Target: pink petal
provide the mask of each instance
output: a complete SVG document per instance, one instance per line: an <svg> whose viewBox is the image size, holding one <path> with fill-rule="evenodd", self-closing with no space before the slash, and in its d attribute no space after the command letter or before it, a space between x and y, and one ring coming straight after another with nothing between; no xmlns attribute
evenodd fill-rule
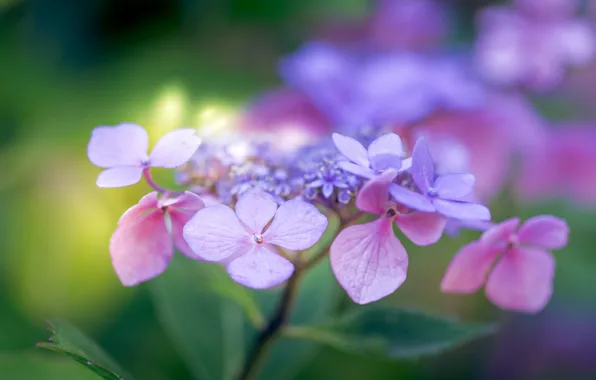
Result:
<svg viewBox="0 0 596 380"><path fill-rule="evenodd" d="M444 199L457 200L462 198L471 193L472 193L475 181L475 177L471 174L449 174L440 176L437 178L433 185L436 189L439 197Z"/></svg>
<svg viewBox="0 0 596 380"><path fill-rule="evenodd" d="M548 215L542 215L528 219L521 227L518 233L520 243L527 244L550 250L563 248L567 244L569 232L569 227L565 221L556 217Z"/></svg>
<svg viewBox="0 0 596 380"><path fill-rule="evenodd" d="M386 218L380 218L376 221L364 224L351 226L345 229L337 236L330 249L330 260L333 271L338 281L352 300L358 304L365 304L376 301L392 293L405 281L408 264L408 259L406 251L394 234L391 220Z"/></svg>
<svg viewBox="0 0 596 380"><path fill-rule="evenodd" d="M129 208L121 217L118 222L118 227L122 224L131 223L140 216L146 213L151 210L157 209L158 196L158 192L151 192L143 197L137 204Z"/></svg>
<svg viewBox="0 0 596 380"><path fill-rule="evenodd" d="M141 166L143 160L147 159L148 139L146 131L140 126L133 124L121 124L114 127L98 127L93 130L90 141L88 145L88 157L91 162L98 167L107 168L119 166Z"/></svg>
<svg viewBox="0 0 596 380"><path fill-rule="evenodd" d="M424 138L420 137L417 141L414 147L412 155L412 164L410 171L415 182L421 192L426 193L429 191L435 179L434 162L428 147Z"/></svg>
<svg viewBox="0 0 596 380"><path fill-rule="evenodd" d="M403 150L401 140L398 134L390 133L381 136L374 140L368 147L368 157L371 165L375 170L382 171L391 168L400 169L401 165Z"/></svg>
<svg viewBox="0 0 596 380"><path fill-rule="evenodd" d="M162 273L166 268L173 255L173 246L171 238L166 228L163 213L155 211L134 219L127 217L118 227L112 236L110 242L110 252L114 268L123 285L132 286L148 280Z"/></svg>
<svg viewBox="0 0 596 380"><path fill-rule="evenodd" d="M277 211L272 223L262 236L266 243L277 245L290 250L301 250L309 248L317 242L324 232L327 226L327 218L318 211L316 207L298 199L292 199L282 204Z"/></svg>
<svg viewBox="0 0 596 380"><path fill-rule="evenodd" d="M490 211L486 206L474 203L450 201L439 199L433 199L433 204L436 209L436 211L448 217L466 220L490 220L491 218Z"/></svg>
<svg viewBox="0 0 596 380"><path fill-rule="evenodd" d="M395 184L391 184L389 187L389 191L392 197L396 201L413 209L425 212L434 212L435 208L429 199L425 196Z"/></svg>
<svg viewBox="0 0 596 380"><path fill-rule="evenodd" d="M239 219L252 231L261 234L264 228L274 216L277 209L277 204L272 195L261 190L256 189L243 194L239 199L236 205L236 212Z"/></svg>
<svg viewBox="0 0 596 380"><path fill-rule="evenodd" d="M143 168L141 167L134 167L131 166L127 167L117 167L105 170L100 173L97 179L96 183L98 187L107 188L111 188L122 187L132 185L137 183L141 180Z"/></svg>
<svg viewBox="0 0 596 380"><path fill-rule="evenodd" d="M292 263L283 257L268 250L264 246L259 245L247 253L235 259L228 264L227 271L233 280L247 287L258 289L266 289L280 284L287 280L294 272L294 267Z"/></svg>
<svg viewBox="0 0 596 380"><path fill-rule="evenodd" d="M491 246L480 242L473 242L461 248L449 265L441 282L441 291L447 293L471 293L476 292L485 283L487 274L492 266L500 251L498 247Z"/></svg>
<svg viewBox="0 0 596 380"><path fill-rule="evenodd" d="M333 133L332 136L333 141L337 149L347 158L358 165L367 168L370 166L368 158L368 153L366 149L356 140L350 137L344 136L337 133Z"/></svg>
<svg viewBox="0 0 596 380"><path fill-rule="evenodd" d="M430 245L436 243L441 237L446 224L446 218L437 213L430 213L416 212L409 214L400 214L395 219L396 223L402 232L413 242L417 245L422 246Z"/></svg>
<svg viewBox="0 0 596 380"><path fill-rule="evenodd" d="M368 167L364 167L360 166L348 161L340 161L338 164L341 169L350 173L369 179L374 177L374 171Z"/></svg>
<svg viewBox="0 0 596 380"><path fill-rule="evenodd" d="M232 256L243 254L247 252L251 249L252 243L251 237L240 223L233 210L227 206L223 205L214 205L199 210L186 224L183 229L183 235L184 239L188 245L196 255L210 261L220 261Z"/></svg>
<svg viewBox="0 0 596 380"><path fill-rule="evenodd" d="M398 173L394 170L390 169L366 183L358 193L356 201L356 206L359 210L375 214L384 214L389 198L388 190L389 186L395 178Z"/></svg>
<svg viewBox="0 0 596 380"><path fill-rule="evenodd" d="M201 209L205 206L201 198L195 194L186 191L182 196L178 197L177 202L167 208L170 217L172 228L172 234L175 247L183 254L193 259L203 259L193 251L188 245L184 239L183 234L184 225Z"/></svg>
<svg viewBox="0 0 596 380"><path fill-rule="evenodd" d="M483 233L480 240L486 244L495 245L502 245L507 243L510 237L516 230L520 222L520 218L512 218L494 226L488 230Z"/></svg>
<svg viewBox="0 0 596 380"><path fill-rule="evenodd" d="M201 142L199 137L194 135L196 131L193 129L180 129L169 132L165 135L157 142L150 155L149 160L149 165L153 167L174 168L182 165L188 161L197 150Z"/></svg>
<svg viewBox="0 0 596 380"><path fill-rule="evenodd" d="M497 264L488 279L486 287L486 295L494 304L503 309L532 313L542 310L551 298L555 265L554 259L550 253L538 249L522 248L516 248L506 252Z"/></svg>

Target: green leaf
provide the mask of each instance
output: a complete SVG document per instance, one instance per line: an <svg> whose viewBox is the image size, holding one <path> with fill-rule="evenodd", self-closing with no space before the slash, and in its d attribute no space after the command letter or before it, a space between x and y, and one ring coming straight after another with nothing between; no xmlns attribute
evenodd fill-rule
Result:
<svg viewBox="0 0 596 380"><path fill-rule="evenodd" d="M312 324L321 323L327 320L335 305L333 301L338 293L339 288L332 274L328 260L325 260L310 270L302 280L290 320L294 324ZM273 345L259 372L259 378L264 380L289 379L293 378L296 372L315 355L319 344L307 341L292 341L283 337ZM259 297L265 309L271 313L279 299L281 291L260 292ZM252 344L256 336L252 334L248 343Z"/></svg>
<svg viewBox="0 0 596 380"><path fill-rule="evenodd" d="M287 329L286 334L291 337L316 341L327 344L343 351L381 356L391 359L408 358L414 358L426 355L438 354L443 351L457 347L473 340L493 334L496 330L496 326L491 324L479 324L465 323L426 314L420 312L392 307L359 307L336 321L320 327L291 327Z"/></svg>
<svg viewBox="0 0 596 380"><path fill-rule="evenodd" d="M244 358L244 326L246 322L238 301L245 306L250 298L243 297L241 285L231 284L221 265L191 261L179 255L170 263L168 271L150 283L155 306L161 323L197 380L224 380L233 378L237 373ZM228 296L223 297L221 291Z"/></svg>
<svg viewBox="0 0 596 380"><path fill-rule="evenodd" d="M132 380L133 378L128 374L100 347L86 336L77 328L63 321L53 321L48 323L52 334L50 340L54 343L38 343L37 347L60 353L69 357L80 363L104 379L115 380Z"/></svg>
<svg viewBox="0 0 596 380"><path fill-rule="evenodd" d="M55 356L49 357L40 353L34 353L28 352L16 354L15 353L5 354L0 354L0 371L3 379L18 380L32 379L55 380L75 379L78 380L98 380L96 375L70 360L60 358Z"/></svg>

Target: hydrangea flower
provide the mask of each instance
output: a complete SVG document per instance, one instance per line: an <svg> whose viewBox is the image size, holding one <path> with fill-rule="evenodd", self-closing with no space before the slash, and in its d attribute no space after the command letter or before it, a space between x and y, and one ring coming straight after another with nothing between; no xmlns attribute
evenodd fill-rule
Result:
<svg viewBox="0 0 596 380"><path fill-rule="evenodd" d="M555 265L554 257L547 251L563 248L567 244L569 229L565 221L553 216L545 215L530 218L517 229L520 223L519 218L513 218L497 225L484 233L479 240L463 247L456 255L449 265L441 284L442 291L452 293L474 293L486 283L486 295L496 305L504 309L532 313L542 310L548 302L551 296ZM492 267L500 254L500 260Z"/></svg>
<svg viewBox="0 0 596 380"><path fill-rule="evenodd" d="M446 217L460 219L490 220L490 211L482 205L461 200L471 194L474 186L474 176L470 174L446 174L435 178L434 162L424 138L420 138L415 145L412 158L412 165L410 169L414 182L421 193L416 192L396 184L391 184L389 188L390 193L396 201L414 209L425 212L438 212Z"/></svg>
<svg viewBox="0 0 596 380"><path fill-rule="evenodd" d="M391 133L380 136L371 143L367 149L359 142L353 138L334 133L332 136L334 144L337 148L349 161L341 161L337 164L344 170L362 177L370 179L388 169L393 169L400 171L407 169L412 161L408 159L402 161L403 155L403 150L401 140L398 135Z"/></svg>
<svg viewBox="0 0 596 380"><path fill-rule="evenodd" d="M288 200L279 207L272 195L260 190L252 190L241 196L236 204L236 211L225 205L209 206L199 211L184 227L184 238L193 251L208 261L223 262L232 279L245 286L258 289L273 287L287 280L293 274L294 266L288 259L277 253L276 246L289 250L301 250L309 248L319 240L327 226L327 218L313 206L298 199Z"/></svg>
<svg viewBox="0 0 596 380"><path fill-rule="evenodd" d="M144 169L152 167L173 168L180 166L189 160L200 144L201 140L195 134L195 129L181 129L169 132L158 141L149 156L147 155L148 145L148 135L142 127L135 124L126 123L113 127L98 127L93 130L88 147L88 157L93 164L106 170L100 173L97 179L97 186L102 187L122 187L137 183L141 178Z"/></svg>
<svg viewBox="0 0 596 380"><path fill-rule="evenodd" d="M170 196L166 195L159 200L157 192L152 192L143 197L138 204L132 207L125 212L118 222L118 226L110 239L110 252L114 269L123 285L132 286L148 280L162 273L166 268L174 253L174 247L187 256L194 259L200 259L188 246L182 236L183 227L197 211L205 207L202 199L193 193L187 192L178 196Z"/></svg>
<svg viewBox="0 0 596 380"><path fill-rule="evenodd" d="M360 210L380 216L377 220L369 223L351 226L340 232L330 248L330 260L333 271L338 281L353 301L360 304L370 303L391 294L405 281L408 264L407 252L393 232L393 222L415 244L423 246L433 244L441 238L446 219L435 213L402 213L403 209L389 199L388 188L397 175L395 170L389 169L382 174L367 183L358 194L356 204Z"/></svg>

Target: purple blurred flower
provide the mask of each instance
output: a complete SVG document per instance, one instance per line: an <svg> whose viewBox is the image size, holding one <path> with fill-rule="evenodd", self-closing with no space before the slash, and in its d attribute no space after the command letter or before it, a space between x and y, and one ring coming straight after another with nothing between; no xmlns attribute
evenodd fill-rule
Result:
<svg viewBox="0 0 596 380"><path fill-rule="evenodd" d="M370 179L388 169L394 169L399 172L405 170L410 167L411 160L402 160L404 154L400 137L398 135L391 133L380 136L369 145L368 150L359 142L353 138L334 133L332 136L335 147L351 162L345 161L339 161L339 167L346 171L362 177Z"/></svg>
<svg viewBox="0 0 596 380"><path fill-rule="evenodd" d="M434 162L424 138L420 138L414 147L410 171L417 188L423 193L418 193L396 184L391 184L388 191L396 201L414 209L425 212L437 212L450 218L461 219L490 220L490 212L484 205L461 201L472 193L475 180L472 174L448 174L442 175L435 179L435 173Z"/></svg>
<svg viewBox="0 0 596 380"><path fill-rule="evenodd" d="M327 218L313 206L298 199L290 200L279 206L271 195L259 190L253 190L241 196L236 204L236 212L226 205L216 205L207 207L199 211L186 225L183 232L184 238L194 252L209 261L221 262L225 261L228 273L237 282L248 287L260 289L276 286L289 278L294 270L293 263L277 253L274 245L290 250L301 250L309 248L319 240L327 226Z"/></svg>
<svg viewBox="0 0 596 380"><path fill-rule="evenodd" d="M441 283L441 291L452 293L474 293L486 283L486 295L497 306L504 309L532 313L542 310L548 302L551 296L555 265L554 259L548 251L562 248L567 244L569 228L564 220L548 215L543 215L528 219L516 232L520 220L516 218L510 219L485 232L479 241L468 244L459 251L450 264ZM500 254L500 259L495 266L494 263ZM487 281L486 276L491 271Z"/></svg>
<svg viewBox="0 0 596 380"><path fill-rule="evenodd" d="M94 129L88 146L88 157L93 164L106 170L100 173L97 179L97 186L102 187L120 187L134 184L141 180L143 169L151 167L174 168L182 165L188 161L200 145L201 139L195 135L195 129L181 129L170 132L165 135L157 142L150 155L147 157L148 143L148 135L142 127L134 124L125 123L114 127L99 127Z"/></svg>

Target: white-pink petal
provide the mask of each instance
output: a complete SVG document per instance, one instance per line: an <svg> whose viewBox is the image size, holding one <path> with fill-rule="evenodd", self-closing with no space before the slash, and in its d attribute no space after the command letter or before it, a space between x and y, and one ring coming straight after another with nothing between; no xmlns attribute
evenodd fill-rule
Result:
<svg viewBox="0 0 596 380"><path fill-rule="evenodd" d="M208 261L220 261L230 257L246 253L252 249L253 242L251 237L241 224L233 210L229 207L224 205L214 205L199 210L186 224L183 229L183 235L184 239L195 255L203 258Z"/></svg>
<svg viewBox="0 0 596 380"><path fill-rule="evenodd" d="M258 289L266 289L280 284L287 280L294 272L294 267L292 263L283 257L266 249L264 245L257 245L249 252L240 256L232 261L227 265L227 270L231 278L235 281L247 287Z"/></svg>
<svg viewBox="0 0 596 380"><path fill-rule="evenodd" d="M414 212L416 213L398 215L395 219L395 221L401 231L415 244L421 246L426 246L436 243L441 237L446 224L446 218L437 213L432 213Z"/></svg>
<svg viewBox="0 0 596 380"><path fill-rule="evenodd" d="M148 139L147 132L140 126L135 124L126 123L111 127L98 127L93 130L88 146L88 157L91 162L98 167L107 168L119 166L140 166L143 160L147 160Z"/></svg>
<svg viewBox="0 0 596 380"><path fill-rule="evenodd" d="M127 166L129 167L116 167L104 170L98 176L96 183L98 187L107 188L112 188L123 187L135 184L141 180L143 168L139 166L140 167Z"/></svg>
<svg viewBox="0 0 596 380"><path fill-rule="evenodd" d="M494 245L501 245L508 242L509 238L516 230L520 222L520 218L511 218L492 227L488 230L483 233L480 239L483 243Z"/></svg>
<svg viewBox="0 0 596 380"><path fill-rule="evenodd" d="M149 164L151 167L174 168L182 165L188 161L196 151L201 143L201 139L195 135L195 129L179 129L167 133L157 142L149 157Z"/></svg>
<svg viewBox="0 0 596 380"><path fill-rule="evenodd" d="M523 248L516 248L506 252L497 264L488 279L486 287L486 295L494 304L503 309L522 312L533 313L540 311L546 306L552 294L555 263L553 256L548 252L539 249Z"/></svg>
<svg viewBox="0 0 596 380"><path fill-rule="evenodd" d="M110 254L115 271L124 286L133 286L150 279L162 273L166 268L173 255L173 247L172 240L166 228L163 212L154 211L137 218L126 218L118 227L112 236L110 242Z"/></svg>
<svg viewBox="0 0 596 380"><path fill-rule="evenodd" d="M330 249L330 260L333 271L338 281L352 300L359 304L365 304L376 301L392 293L405 281L408 264L408 259L406 251L394 234L391 219L381 218L376 221L364 224L351 226L345 229L337 236Z"/></svg>
<svg viewBox="0 0 596 380"><path fill-rule="evenodd" d="M338 150L347 158L356 164L363 167L368 168L370 165L368 158L368 153L361 143L354 139L337 133L333 133L332 138L335 145Z"/></svg>
<svg viewBox="0 0 596 380"><path fill-rule="evenodd" d="M283 203L278 209L270 226L263 235L263 240L267 243L277 245L290 250L301 250L309 248L319 240L327 227L327 218L314 206L298 199L293 199Z"/></svg>
<svg viewBox="0 0 596 380"><path fill-rule="evenodd" d="M389 186L398 174L395 170L390 169L366 183L358 193L356 201L356 207L362 211L375 214L384 214L389 198Z"/></svg>
<svg viewBox="0 0 596 380"><path fill-rule="evenodd" d="M264 228L271 220L274 216L277 209L277 203L271 194L261 190L255 189L246 193L241 196L236 204L236 213L238 217L252 232L260 234Z"/></svg>
<svg viewBox="0 0 596 380"><path fill-rule="evenodd" d="M531 245L545 249L551 250L563 248L568 243L569 227L565 221L556 217L548 215L541 215L529 219L523 223L519 230L518 234L519 240L522 245Z"/></svg>
<svg viewBox="0 0 596 380"><path fill-rule="evenodd" d="M142 197L138 204L131 207L127 210L125 212L118 221L118 225L129 223L133 220L146 213L157 208L158 200L158 192L152 192Z"/></svg>
<svg viewBox="0 0 596 380"><path fill-rule="evenodd" d="M445 273L441 283L441 291L448 293L474 293L484 285L487 275L499 253L499 248L479 242L473 242L461 248L449 265Z"/></svg>

